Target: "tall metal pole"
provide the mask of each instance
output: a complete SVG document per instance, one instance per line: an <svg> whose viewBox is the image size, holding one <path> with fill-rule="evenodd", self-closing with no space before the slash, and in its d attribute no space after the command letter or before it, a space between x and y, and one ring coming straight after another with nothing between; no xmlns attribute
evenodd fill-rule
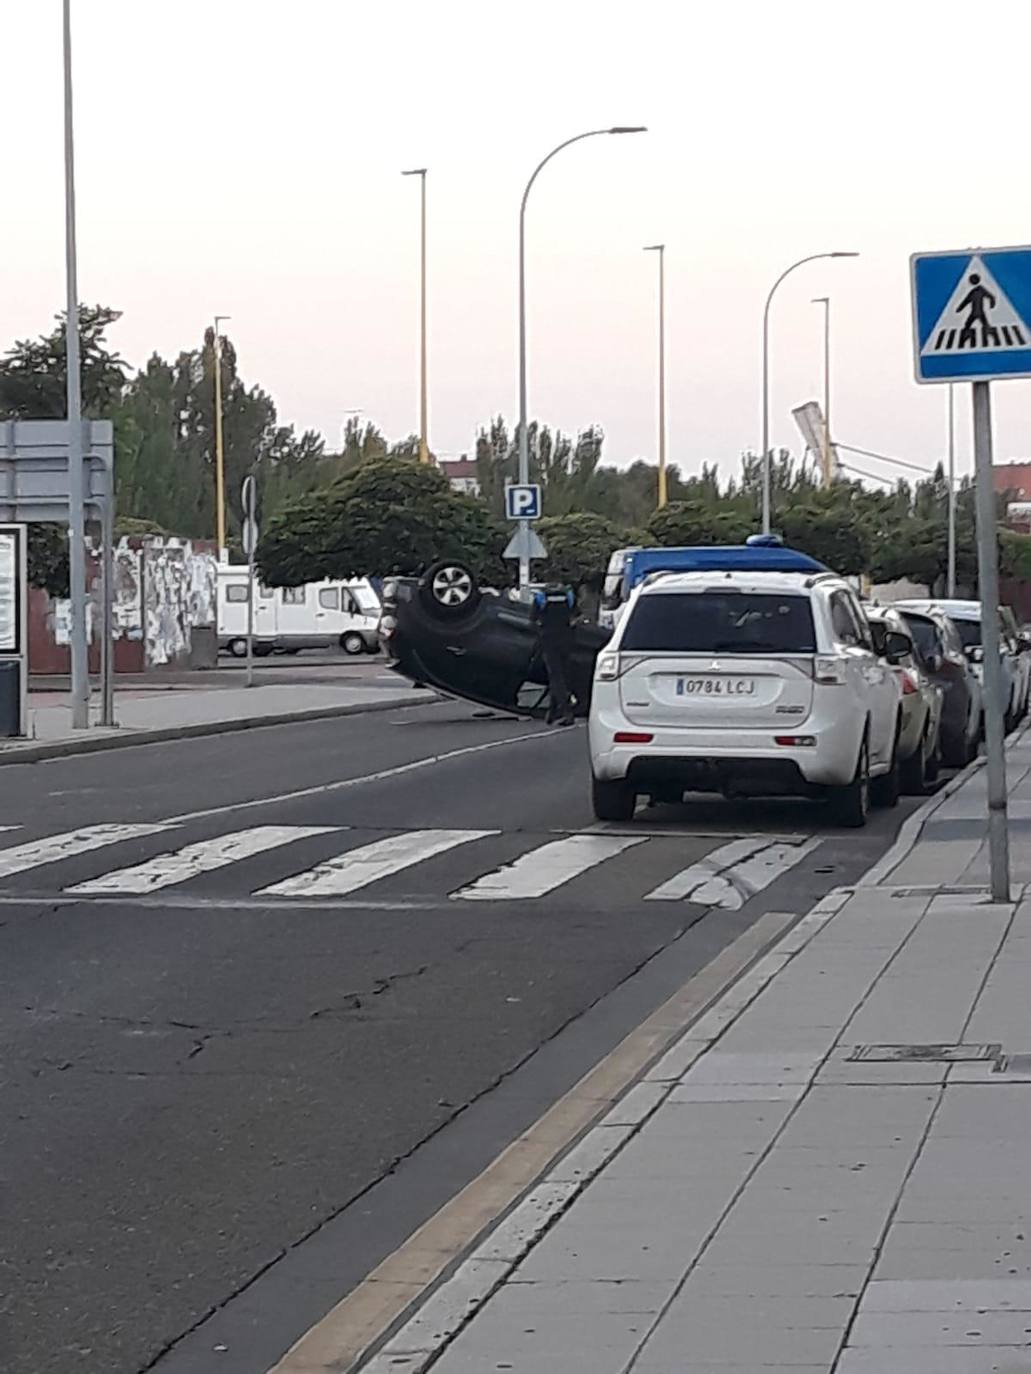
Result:
<svg viewBox="0 0 1031 1374"><path fill-rule="evenodd" d="M116 724L114 709L114 629L113 610L114 588L114 533L115 499L113 485L103 503L101 520L102 542L102 583L103 589L101 667L102 686L101 693L102 708L101 715L101 725L113 728Z"/></svg>
<svg viewBox="0 0 1031 1374"><path fill-rule="evenodd" d="M825 487L830 485L832 480L831 461L830 384L830 297L814 298L813 303L821 304L824 308L824 422L821 459L823 482Z"/></svg>
<svg viewBox="0 0 1031 1374"><path fill-rule="evenodd" d="M84 509L83 436L77 262L71 14L71 0L63 0L64 118L65 205L66 213L66 277L67 293L66 348L68 445L71 712L73 729L88 729L90 688L88 667Z"/></svg>
<svg viewBox="0 0 1031 1374"><path fill-rule="evenodd" d="M420 295L420 422L419 459L421 463L430 463L430 454L428 440L428 370L427 347L427 206L426 167L402 172L403 176L419 176L421 184L421 246L420 250L421 272Z"/></svg>
<svg viewBox="0 0 1031 1374"><path fill-rule="evenodd" d="M776 279L767 296L763 314L761 376L761 424L762 428L761 447L762 473L762 519L763 533L771 533L771 462L769 432L769 323L770 309L775 293L783 281L798 268L812 261L829 258L852 257L860 256L857 252L836 251L810 255L794 262Z"/></svg>
<svg viewBox="0 0 1031 1374"><path fill-rule="evenodd" d="M659 330L658 353L658 465L657 508L662 509L668 504L666 449L665 388L665 299L664 262L665 244L648 246L644 251L657 253L659 265Z"/></svg>
<svg viewBox="0 0 1031 1374"><path fill-rule="evenodd" d="M530 475L529 460L526 349L525 219L528 196L536 179L546 164L560 152L575 143L596 136L645 132L644 126L618 126L613 128L592 130L570 138L556 147L537 165L527 183L521 200L519 220L518 304L519 326L519 410L518 433L518 478L520 485L528 484ZM530 581L530 559L526 551L519 558L519 586L524 589ZM519 522L527 541L524 549L528 547L529 521L524 520Z"/></svg>
<svg viewBox="0 0 1031 1374"><path fill-rule="evenodd" d="M227 559L223 411L221 365L221 323L231 317L215 315L214 320L214 378L216 494L216 536L219 562Z"/></svg>
<svg viewBox="0 0 1031 1374"><path fill-rule="evenodd" d="M986 757L990 883L993 901L1009 902L1009 865L1006 770L1004 744L1005 687L1001 664L996 503L992 477L992 438L990 388L989 382L974 382L973 388L974 449L975 455L978 560L985 698Z"/></svg>
<svg viewBox="0 0 1031 1374"><path fill-rule="evenodd" d="M954 386L951 382L948 386L948 496L947 500L948 524L947 595L950 599L956 596L956 502L955 479Z"/></svg>

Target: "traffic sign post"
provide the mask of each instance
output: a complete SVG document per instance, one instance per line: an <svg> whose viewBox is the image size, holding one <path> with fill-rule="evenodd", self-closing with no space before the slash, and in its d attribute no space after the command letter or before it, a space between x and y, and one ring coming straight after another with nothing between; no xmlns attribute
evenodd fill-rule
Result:
<svg viewBox="0 0 1031 1374"><path fill-rule="evenodd" d="M505 489L506 519L519 521L519 526L505 550L505 558L519 560L519 585L522 589L529 584L531 559L542 559L546 557L546 549L529 522L539 519L542 511L541 488L539 484L523 482L509 484Z"/></svg>
<svg viewBox="0 0 1031 1374"><path fill-rule="evenodd" d="M256 515L256 484L253 476L247 476L242 485L241 495L243 512L242 535L243 549L248 561L248 580L245 684L247 688L254 686L253 669L254 606L254 562L259 533Z"/></svg>
<svg viewBox="0 0 1031 1374"><path fill-rule="evenodd" d="M1005 689L1002 672L999 615L997 518L992 473L991 380L1031 377L1031 246L912 255L911 262L915 371L918 384L971 381L973 398L979 588L981 601L991 893L995 901L1010 901L1006 768L1004 746Z"/></svg>

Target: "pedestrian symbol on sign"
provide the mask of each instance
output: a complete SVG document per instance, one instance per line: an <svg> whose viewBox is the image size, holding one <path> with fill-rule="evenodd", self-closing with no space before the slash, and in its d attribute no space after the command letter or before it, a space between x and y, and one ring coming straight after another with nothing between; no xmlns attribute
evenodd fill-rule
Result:
<svg viewBox="0 0 1031 1374"><path fill-rule="evenodd" d="M929 334L921 352L923 356L941 356L965 351L990 352L1024 349L1029 347L1028 329L979 256L973 255L968 266Z"/></svg>

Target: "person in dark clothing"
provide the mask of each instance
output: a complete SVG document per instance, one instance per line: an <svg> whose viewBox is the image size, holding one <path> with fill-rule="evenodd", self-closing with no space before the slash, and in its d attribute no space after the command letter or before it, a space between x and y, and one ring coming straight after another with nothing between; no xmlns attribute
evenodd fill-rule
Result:
<svg viewBox="0 0 1031 1374"><path fill-rule="evenodd" d="M573 705L568 683L568 664L572 643L572 613L575 602L571 590L559 584L549 584L534 594L534 620L538 627L540 650L544 660L549 682L549 704L546 723L558 722L562 726L574 724Z"/></svg>

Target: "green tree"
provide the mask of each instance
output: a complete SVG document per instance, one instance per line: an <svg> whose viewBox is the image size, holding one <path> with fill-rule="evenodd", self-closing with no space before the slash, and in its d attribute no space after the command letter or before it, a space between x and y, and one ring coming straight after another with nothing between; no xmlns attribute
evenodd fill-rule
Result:
<svg viewBox="0 0 1031 1374"><path fill-rule="evenodd" d="M671 503L662 509L654 512L645 525L645 532L650 542L660 547L701 545L738 544L754 531L751 521L730 502L714 507L694 498Z"/></svg>
<svg viewBox="0 0 1031 1374"><path fill-rule="evenodd" d="M439 469L403 459L389 458L367 461L328 488L297 498L267 522L258 550L257 559L263 581L268 585L296 585L326 577L414 575L439 558L458 558L470 564L479 576L495 582L501 573L500 558L506 531L490 518L482 502L453 491Z"/></svg>
<svg viewBox="0 0 1031 1374"><path fill-rule="evenodd" d="M18 340L0 361L0 419L63 419L67 413L66 315L61 314L53 331L35 340ZM100 306L79 306L83 411L88 418L115 418L126 377L126 364L106 345L106 330L121 317L119 312ZM63 524L35 524L30 527L28 543L29 581L55 595L66 595L68 583L67 529Z"/></svg>
<svg viewBox="0 0 1031 1374"><path fill-rule="evenodd" d="M581 605L588 609L594 607L599 596L610 556L614 550L624 545L627 539L626 530L601 516L586 511L543 518L536 527L549 553L542 569L546 580L562 582L573 588Z"/></svg>

